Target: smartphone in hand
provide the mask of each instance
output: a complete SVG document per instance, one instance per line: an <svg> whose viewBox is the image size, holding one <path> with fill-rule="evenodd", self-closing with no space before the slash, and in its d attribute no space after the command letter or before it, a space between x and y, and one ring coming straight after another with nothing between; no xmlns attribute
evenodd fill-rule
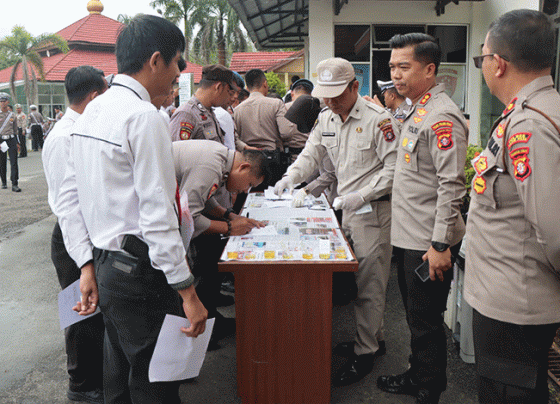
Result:
<svg viewBox="0 0 560 404"><path fill-rule="evenodd" d="M426 281L430 280L429 266L429 262L427 259L414 270L415 272L422 282L426 282Z"/></svg>

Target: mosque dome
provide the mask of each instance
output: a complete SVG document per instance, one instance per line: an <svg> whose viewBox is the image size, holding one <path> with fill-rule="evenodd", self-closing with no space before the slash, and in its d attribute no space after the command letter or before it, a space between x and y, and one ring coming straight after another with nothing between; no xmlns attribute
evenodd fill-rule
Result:
<svg viewBox="0 0 560 404"><path fill-rule="evenodd" d="M90 14L101 14L104 8L103 4L98 0L90 0L87 5L87 9Z"/></svg>

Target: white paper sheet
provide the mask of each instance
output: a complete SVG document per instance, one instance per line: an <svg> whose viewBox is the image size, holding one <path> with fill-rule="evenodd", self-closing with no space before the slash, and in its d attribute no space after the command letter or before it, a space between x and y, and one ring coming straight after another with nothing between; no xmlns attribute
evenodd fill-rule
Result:
<svg viewBox="0 0 560 404"><path fill-rule="evenodd" d="M167 314L165 318L159 334L155 349L150 362L149 371L149 378L150 382L161 382L182 380L197 377L200 372L207 350L214 324L215 318L207 319L205 332L196 338L189 337L180 331L181 326L187 328L191 325L185 318Z"/></svg>
<svg viewBox="0 0 560 404"><path fill-rule="evenodd" d="M60 327L62 330L73 324L86 319L101 312L98 307L95 312L87 316L83 316L72 310L76 303L81 300L81 293L79 287L79 279L63 290L58 295L58 303Z"/></svg>
<svg viewBox="0 0 560 404"><path fill-rule="evenodd" d="M265 199L270 200L277 200L286 199L291 200L293 199L293 195L287 191L283 191L285 192L283 194L279 196L274 193L274 187L270 186L265 190L264 191L264 195Z"/></svg>
<svg viewBox="0 0 560 404"><path fill-rule="evenodd" d="M1 152L7 152L9 148L9 146L8 146L6 141L5 141L1 143L0 144L0 148Z"/></svg>

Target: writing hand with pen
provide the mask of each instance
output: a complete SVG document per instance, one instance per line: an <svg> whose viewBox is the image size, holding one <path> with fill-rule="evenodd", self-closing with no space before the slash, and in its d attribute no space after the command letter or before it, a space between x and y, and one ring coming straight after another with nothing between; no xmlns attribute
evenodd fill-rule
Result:
<svg viewBox="0 0 560 404"><path fill-rule="evenodd" d="M230 214L231 226L231 230L230 235L232 236L243 235L247 234L254 228L261 228L267 225L263 222L259 221L235 214Z"/></svg>

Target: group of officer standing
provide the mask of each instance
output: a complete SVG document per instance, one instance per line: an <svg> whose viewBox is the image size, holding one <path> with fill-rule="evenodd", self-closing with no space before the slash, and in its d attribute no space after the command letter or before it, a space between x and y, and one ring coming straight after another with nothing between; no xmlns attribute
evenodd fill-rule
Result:
<svg viewBox="0 0 560 404"><path fill-rule="evenodd" d="M262 183L275 184L275 193L293 189L329 163L325 179L337 183L333 207L343 211L342 227L358 259L355 340L338 347L349 358L333 382L344 386L359 381L374 369L375 360L386 352L383 317L392 250L397 258L398 280L411 334L411 357L406 373L379 377L377 387L390 393L415 395L418 404L437 403L446 386L447 355L443 316L452 278L452 263L466 232L460 209L465 190L464 167L469 129L461 111L435 81L442 54L436 39L416 32L391 38L390 78L399 96L409 98L412 108L397 120L389 111L361 97L352 64L338 57L318 63L316 87L306 80L303 85L326 104L313 128L286 120L286 107L281 100L264 97L269 88L263 71L251 71L244 77L251 96L232 111L244 81L233 72L220 65L206 66L194 97L175 111L168 125L158 111L184 67L184 37L175 25L155 16L137 16L120 33L115 47L119 72L108 89L102 72L83 67L69 71L65 83L71 106L46 141L44 162L49 186L49 202L59 221L53 235L53 258L62 286L79 277L82 298L75 309L82 314L92 314L99 304L104 321L95 328L103 334L103 381L89 383L69 360L69 399L111 403L179 403L178 383L149 383L149 363L165 314L186 315L191 325L181 331L194 338L205 330L206 317L217 317L213 350L220 338L235 330L231 319L221 318L216 309L220 288L217 265L225 236L246 234L263 223L239 215L234 208L235 198ZM560 239L552 209L560 191L560 98L550 78L555 35L549 18L537 11L517 10L503 15L490 27L481 56L475 58L492 93L508 106L494 127L487 149L473 163L476 170L467 230L465 297L475 310L474 332L481 403L546 403L546 352L560 323L559 302ZM279 166L278 152L303 128L310 132L304 147L294 147L294 161L285 171ZM67 351L77 348L77 340L67 334ZM296 206L310 190L304 187L294 199ZM515 345L514 355L503 344Z"/></svg>

